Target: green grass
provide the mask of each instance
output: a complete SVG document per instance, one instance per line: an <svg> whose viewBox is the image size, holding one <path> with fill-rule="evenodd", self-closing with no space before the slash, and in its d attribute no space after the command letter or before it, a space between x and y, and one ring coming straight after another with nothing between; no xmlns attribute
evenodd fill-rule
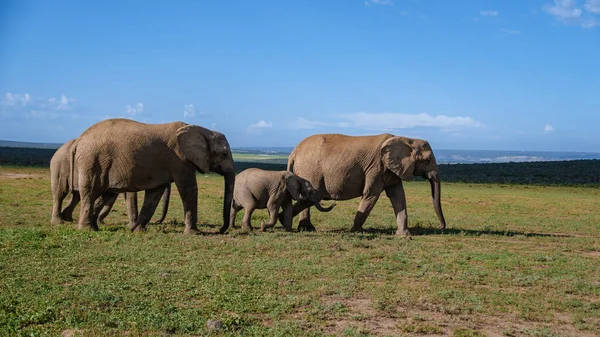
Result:
<svg viewBox="0 0 600 337"><path fill-rule="evenodd" d="M368 219L363 234L348 233L359 200L341 202L331 213L312 212L318 233L285 233L279 224L272 232L247 234L232 228L224 235L215 234L221 224L222 180L218 175L199 176L199 223L204 235L183 236L181 202L174 187L166 224L149 224L147 233L133 234L126 231L126 215L122 196L98 233L77 231L74 222L58 226L49 225L51 209L49 171L45 169L0 167L0 335L55 336L67 330L85 335L164 335L317 336L325 335L362 336L398 335L511 336L594 336L600 328L600 190L596 188L521 186L450 183L442 184L442 201L449 229L440 234L426 182L405 183L412 240L396 238L393 210L384 193ZM210 332L205 326L211 318L223 321L224 331ZM255 229L267 218L265 210L257 210L252 218ZM238 227L243 212L238 213Z"/></svg>

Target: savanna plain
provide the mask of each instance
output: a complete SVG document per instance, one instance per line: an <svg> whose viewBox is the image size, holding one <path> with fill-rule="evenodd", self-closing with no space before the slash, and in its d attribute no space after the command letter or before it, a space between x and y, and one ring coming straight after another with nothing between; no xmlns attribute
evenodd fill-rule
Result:
<svg viewBox="0 0 600 337"><path fill-rule="evenodd" d="M428 182L418 181L405 183L412 240L395 237L396 226L391 205L384 192L367 220L364 233L349 233L359 199L339 202L331 213L313 212L313 221L319 232L285 232L279 223L272 231L245 233L237 227L220 236L223 179L216 175L199 175L199 226L203 235L184 236L182 203L173 187L167 219L161 224L149 223L147 232L130 234L122 195L98 232L78 231L74 222L55 226L49 224L52 203L48 168L0 167L0 335L45 336L169 336L229 335L252 336L438 336L597 336L600 329L600 189L596 187L561 187L491 184L442 183L442 202L448 226L442 234L432 207ZM252 218L255 230L267 216L267 210L257 210ZM208 320L220 320L222 328L214 331L207 327ZM159 218L160 205L153 219ZM243 212L238 213L239 226Z"/></svg>

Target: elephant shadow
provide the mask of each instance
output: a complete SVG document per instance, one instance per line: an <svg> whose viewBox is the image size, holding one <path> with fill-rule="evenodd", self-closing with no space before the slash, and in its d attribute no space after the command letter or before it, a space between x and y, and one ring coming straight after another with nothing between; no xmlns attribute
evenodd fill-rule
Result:
<svg viewBox="0 0 600 337"><path fill-rule="evenodd" d="M174 219L169 221L165 220L162 224L150 224L148 228L159 232L165 234L169 234L182 233L186 225L182 222ZM220 235L218 230L221 226L216 224L198 223L198 231L195 235L205 236ZM123 228L107 228L107 230L116 231L123 230L127 230L126 226Z"/></svg>
<svg viewBox="0 0 600 337"><path fill-rule="evenodd" d="M427 235L452 235L475 236L487 235L509 237L517 236L532 237L573 237L572 235L555 233L547 233L529 232L509 230L478 229L446 228L443 232L440 228L422 226L421 224L418 224L414 227L410 228L411 232L414 236Z"/></svg>
<svg viewBox="0 0 600 337"><path fill-rule="evenodd" d="M573 237L572 235L557 233L546 233L528 232L508 230L476 229L447 228L443 231L440 229L435 227L423 225L422 223L418 223L414 226L408 227L412 236L445 235L481 236L486 235L509 237L517 236L532 237ZM360 234L389 235L395 235L396 231L396 227L388 227L386 228L364 228ZM328 230L323 232L329 233L352 234L346 229L337 229L333 230Z"/></svg>

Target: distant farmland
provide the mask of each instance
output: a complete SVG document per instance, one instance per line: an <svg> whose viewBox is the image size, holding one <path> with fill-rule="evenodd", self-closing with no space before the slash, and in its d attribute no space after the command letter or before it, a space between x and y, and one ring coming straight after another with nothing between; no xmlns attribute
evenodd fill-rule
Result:
<svg viewBox="0 0 600 337"><path fill-rule="evenodd" d="M283 164L287 164L288 155L282 154L269 155L261 154L243 153L239 153L233 152L233 157L236 162L255 162L260 163Z"/></svg>

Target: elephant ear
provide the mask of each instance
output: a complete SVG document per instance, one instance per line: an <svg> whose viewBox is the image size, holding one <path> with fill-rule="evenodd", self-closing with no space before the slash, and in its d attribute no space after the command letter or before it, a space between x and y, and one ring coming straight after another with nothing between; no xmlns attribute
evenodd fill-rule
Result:
<svg viewBox="0 0 600 337"><path fill-rule="evenodd" d="M193 125L187 125L180 128L176 131L178 145L180 153L184 159L193 163L202 174L210 171L209 146L209 142L210 136L209 131L201 127Z"/></svg>
<svg viewBox="0 0 600 337"><path fill-rule="evenodd" d="M381 149L383 165L385 167L403 180L409 181L412 179L415 166L415 150L411 147L412 139L397 136L389 139L384 142Z"/></svg>
<svg viewBox="0 0 600 337"><path fill-rule="evenodd" d="M300 181L297 176L289 172L285 174L284 180L285 179L286 188L291 195L294 200L298 200L300 197L301 184Z"/></svg>

